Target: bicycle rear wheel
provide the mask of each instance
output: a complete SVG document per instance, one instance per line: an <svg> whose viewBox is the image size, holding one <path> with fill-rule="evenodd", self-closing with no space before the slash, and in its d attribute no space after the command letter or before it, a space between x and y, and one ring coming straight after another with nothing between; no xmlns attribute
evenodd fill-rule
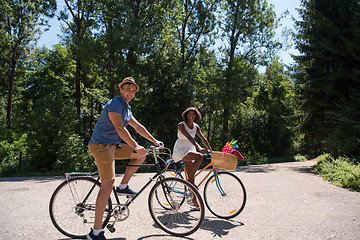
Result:
<svg viewBox="0 0 360 240"><path fill-rule="evenodd" d="M156 183L152 188L149 195L148 204L151 216L155 222L161 229L170 234L176 236L186 236L195 232L201 225L204 219L204 214L205 212L203 200L197 190L189 183L183 179L175 178L164 178ZM196 211L190 206L194 196L195 196L200 208L200 209Z"/></svg>
<svg viewBox="0 0 360 240"><path fill-rule="evenodd" d="M89 232L91 227L93 227L95 215L95 204L98 193L100 189L100 183L94 179L89 177L74 177L63 182L57 187L52 196L50 201L49 208L50 218L55 227L63 234L72 238L86 238L86 236ZM104 214L103 223L103 229L109 221L112 207L111 199L109 198L107 207Z"/></svg>
<svg viewBox="0 0 360 240"><path fill-rule="evenodd" d="M204 200L206 205L212 214L220 218L225 219L229 219L235 217L241 213L245 206L246 200L246 193L245 188L243 184L239 178L235 175L229 172L214 172L215 174L208 179L205 185L204 190Z"/></svg>

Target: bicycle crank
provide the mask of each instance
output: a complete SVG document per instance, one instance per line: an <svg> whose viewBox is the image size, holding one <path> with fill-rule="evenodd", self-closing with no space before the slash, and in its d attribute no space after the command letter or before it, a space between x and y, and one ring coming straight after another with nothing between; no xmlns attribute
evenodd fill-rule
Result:
<svg viewBox="0 0 360 240"><path fill-rule="evenodd" d="M113 211L113 215L115 219L114 222L118 221L122 221L126 220L129 216L130 212L128 207L127 206L123 204L119 204Z"/></svg>
<svg viewBox="0 0 360 240"><path fill-rule="evenodd" d="M129 209L126 205L122 204L120 204L116 206L113 211L113 217L115 218L112 224L109 224L106 226L108 230L112 233L116 232L114 227L115 223L119 221L123 221L127 219L128 218L130 213Z"/></svg>

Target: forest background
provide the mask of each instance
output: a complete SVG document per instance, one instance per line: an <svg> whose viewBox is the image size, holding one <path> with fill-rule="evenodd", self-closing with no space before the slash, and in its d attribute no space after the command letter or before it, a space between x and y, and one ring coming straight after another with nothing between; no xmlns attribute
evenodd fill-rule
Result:
<svg viewBox="0 0 360 240"><path fill-rule="evenodd" d="M124 77L133 76L141 89L131 104L134 115L157 138L171 148L176 140L177 124L181 119L181 113L189 106L196 106L204 116L199 125L215 150L220 150L225 143L233 139L238 140L239 150L247 159L240 164L257 164L272 161L288 161L316 157L324 153L330 154L332 160L341 158L353 166L358 166L360 147L360 2L356 0L302 0L298 10L300 18L294 21L294 31L284 31L285 38L277 38L276 32L287 13L276 15L274 7L265 0L164 0L64 0L64 8L56 9L56 0L0 0L0 75L1 79L0 94L0 176L91 170L95 167L87 149L87 144L105 103L119 93L118 84ZM49 48L36 46L40 32L52 16L62 23L61 42ZM288 49L289 44L294 44L299 53L293 56L294 64L284 65L279 58L279 52ZM130 130L137 141L145 146L150 144ZM360 179L359 168L356 176Z"/></svg>

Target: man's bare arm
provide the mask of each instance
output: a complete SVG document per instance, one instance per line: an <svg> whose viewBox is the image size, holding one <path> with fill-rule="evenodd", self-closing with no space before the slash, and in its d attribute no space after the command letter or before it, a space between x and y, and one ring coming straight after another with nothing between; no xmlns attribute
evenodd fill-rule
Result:
<svg viewBox="0 0 360 240"><path fill-rule="evenodd" d="M111 121L114 126L117 133L120 137L123 140L137 152L139 153L139 151L144 152L145 154L145 152L144 148L137 143L132 137L126 128L124 127L122 118L121 114L114 112L109 112L109 114L108 115Z"/></svg>

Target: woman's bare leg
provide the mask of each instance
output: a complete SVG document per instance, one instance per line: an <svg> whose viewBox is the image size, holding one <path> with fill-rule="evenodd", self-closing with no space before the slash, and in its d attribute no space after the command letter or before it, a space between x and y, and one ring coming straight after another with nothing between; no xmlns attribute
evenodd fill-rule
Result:
<svg viewBox="0 0 360 240"><path fill-rule="evenodd" d="M197 188L196 184L195 183L195 177L194 177L196 172L200 166L201 162L202 162L203 158L202 154L198 153L190 153L186 155L182 160L184 162L187 174L188 180L191 184ZM194 196L192 200L194 207L199 208L199 205L197 201L196 196Z"/></svg>
<svg viewBox="0 0 360 240"><path fill-rule="evenodd" d="M194 185L195 187L195 181L194 176L196 172L199 168L202 162L203 158L202 154L193 152L192 152L188 154L181 160L185 163L186 170L188 174L188 181Z"/></svg>

